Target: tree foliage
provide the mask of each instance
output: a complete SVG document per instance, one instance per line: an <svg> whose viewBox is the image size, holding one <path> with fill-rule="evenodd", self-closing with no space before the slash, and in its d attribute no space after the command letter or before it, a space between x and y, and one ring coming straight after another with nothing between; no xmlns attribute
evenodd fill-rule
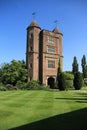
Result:
<svg viewBox="0 0 87 130"><path fill-rule="evenodd" d="M38 81L32 80L26 84L26 89L29 90L35 90L36 88L36 90L41 88L41 86Z"/></svg>
<svg viewBox="0 0 87 130"><path fill-rule="evenodd" d="M59 90L65 90L66 88L66 81L65 76L63 72L61 72L58 79L58 86Z"/></svg>
<svg viewBox="0 0 87 130"><path fill-rule="evenodd" d="M82 85L82 74L80 72L76 72L78 73L75 73L74 78L74 83L73 81L74 85L76 91L77 90L81 89Z"/></svg>
<svg viewBox="0 0 87 130"><path fill-rule="evenodd" d="M58 73L59 75L62 71L61 66L61 62L59 57L58 68Z"/></svg>
<svg viewBox="0 0 87 130"><path fill-rule="evenodd" d="M73 85L74 75L73 76L72 72L68 71L66 72L64 72L65 77L66 81L66 90L73 89Z"/></svg>
<svg viewBox="0 0 87 130"><path fill-rule="evenodd" d="M59 78L59 77L62 72L60 60L60 57L58 63L58 64L57 77L57 83Z"/></svg>
<svg viewBox="0 0 87 130"><path fill-rule="evenodd" d="M10 84L14 86L16 85L18 81L25 82L26 82L27 78L27 71L26 66L24 61L19 61L13 60L9 63L5 63L0 69L0 81L4 84Z"/></svg>
<svg viewBox="0 0 87 130"><path fill-rule="evenodd" d="M72 67L72 73L74 74L78 72L78 65L76 56L75 55L73 60Z"/></svg>
<svg viewBox="0 0 87 130"><path fill-rule="evenodd" d="M58 89L61 90L65 90L66 86L65 76L63 72L62 71L61 66L61 62L59 58L58 66L57 79Z"/></svg>
<svg viewBox="0 0 87 130"><path fill-rule="evenodd" d="M81 61L82 70L83 74L83 78L87 78L87 69L86 58L84 54Z"/></svg>
<svg viewBox="0 0 87 130"><path fill-rule="evenodd" d="M74 79L74 75L73 74L68 72L64 72L64 73L66 80L73 80Z"/></svg>

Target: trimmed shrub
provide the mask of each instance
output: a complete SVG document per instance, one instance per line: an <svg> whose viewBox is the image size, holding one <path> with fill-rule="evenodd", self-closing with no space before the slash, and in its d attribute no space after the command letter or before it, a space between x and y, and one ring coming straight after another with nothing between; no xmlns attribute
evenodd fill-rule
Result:
<svg viewBox="0 0 87 130"><path fill-rule="evenodd" d="M73 80L67 80L66 78L66 90L71 89L75 88L73 86Z"/></svg>
<svg viewBox="0 0 87 130"><path fill-rule="evenodd" d="M69 89L73 89L74 88L73 85L74 75L72 73L66 72L63 74L65 75L66 83L66 89L68 90Z"/></svg>
<svg viewBox="0 0 87 130"><path fill-rule="evenodd" d="M65 78L68 80L73 80L74 79L74 75L70 73L66 72L64 72Z"/></svg>

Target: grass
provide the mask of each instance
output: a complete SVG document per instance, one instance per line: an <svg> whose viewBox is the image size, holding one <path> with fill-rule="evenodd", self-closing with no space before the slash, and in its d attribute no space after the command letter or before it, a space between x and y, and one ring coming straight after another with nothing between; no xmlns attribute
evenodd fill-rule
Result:
<svg viewBox="0 0 87 130"><path fill-rule="evenodd" d="M62 92L56 91L47 91L43 90L29 91L10 91L0 92L0 130L9 130L7 129L16 130L45 130L57 130L55 129L62 130L83 130L81 129L87 130L87 106L87 93L85 89L84 90L76 91L60 91Z"/></svg>

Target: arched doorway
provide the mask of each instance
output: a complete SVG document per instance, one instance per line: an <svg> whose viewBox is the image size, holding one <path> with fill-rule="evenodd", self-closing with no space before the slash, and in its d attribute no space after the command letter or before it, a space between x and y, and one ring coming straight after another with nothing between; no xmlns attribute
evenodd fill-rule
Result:
<svg viewBox="0 0 87 130"><path fill-rule="evenodd" d="M48 80L48 85L51 86L49 87L53 89L54 87L54 83L55 81L53 77L49 77Z"/></svg>

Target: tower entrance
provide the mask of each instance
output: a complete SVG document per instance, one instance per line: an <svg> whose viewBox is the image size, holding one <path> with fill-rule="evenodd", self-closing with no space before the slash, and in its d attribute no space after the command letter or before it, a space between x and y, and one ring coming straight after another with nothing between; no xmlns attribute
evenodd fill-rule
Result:
<svg viewBox="0 0 87 130"><path fill-rule="evenodd" d="M54 87L55 79L53 77L49 77L48 80L48 85L51 86L49 87L53 89Z"/></svg>

